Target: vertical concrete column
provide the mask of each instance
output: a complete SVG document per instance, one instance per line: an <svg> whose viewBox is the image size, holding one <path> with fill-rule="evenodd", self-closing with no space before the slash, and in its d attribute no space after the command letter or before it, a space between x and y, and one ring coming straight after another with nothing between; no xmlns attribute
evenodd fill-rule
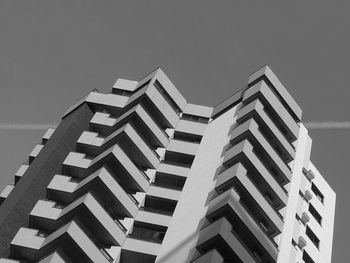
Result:
<svg viewBox="0 0 350 263"><path fill-rule="evenodd" d="M277 263L283 263L290 262L291 250L293 248L291 243L293 235L295 222L295 215L297 212L299 196L299 190L301 182L302 176L302 169L305 164L305 160L309 160L310 156L311 140L305 127L302 125L300 126L298 140L296 150L296 154L292 170L292 177L289 188L289 195L284 218L285 221L279 245L280 251L278 258Z"/></svg>

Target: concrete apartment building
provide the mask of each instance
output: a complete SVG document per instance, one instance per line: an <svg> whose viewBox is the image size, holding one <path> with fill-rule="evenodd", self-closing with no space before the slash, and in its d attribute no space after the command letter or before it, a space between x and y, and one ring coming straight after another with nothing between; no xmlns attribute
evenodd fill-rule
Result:
<svg viewBox="0 0 350 263"><path fill-rule="evenodd" d="M331 259L335 204L336 195L310 160L311 140L307 130L301 122L302 110L270 69L267 65L250 75L247 86L214 107L195 105L187 102L160 68L138 81L118 79L109 95L93 90L69 109L56 129L49 129L31 153L27 162L21 166L15 175L14 185L8 185L1 194L0 221L0 262L131 262L218 263L222 262L265 263L330 263Z"/></svg>

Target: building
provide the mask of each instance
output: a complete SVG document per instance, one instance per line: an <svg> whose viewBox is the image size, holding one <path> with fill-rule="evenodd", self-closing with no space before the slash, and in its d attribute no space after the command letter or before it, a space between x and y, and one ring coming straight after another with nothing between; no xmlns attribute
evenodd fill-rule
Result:
<svg viewBox="0 0 350 263"><path fill-rule="evenodd" d="M109 95L93 90L67 111L56 129L49 129L30 155L28 162L20 167L15 176L15 185L6 187L1 195L0 220L0 262L157 262L192 263L227 262L329 263L331 259L335 204L335 194L310 160L311 140L307 130L301 122L302 111L269 67L265 66L251 75L247 86L212 108L188 103L162 71L158 69L139 81L118 79Z"/></svg>

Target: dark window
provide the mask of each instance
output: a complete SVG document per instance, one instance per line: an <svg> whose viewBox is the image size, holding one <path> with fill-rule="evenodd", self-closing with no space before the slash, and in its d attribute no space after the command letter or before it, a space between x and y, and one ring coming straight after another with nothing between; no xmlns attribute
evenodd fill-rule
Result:
<svg viewBox="0 0 350 263"><path fill-rule="evenodd" d="M181 119L191 121L203 123L207 123L209 122L209 118L203 117L198 116L184 113L183 115L182 113Z"/></svg>
<svg viewBox="0 0 350 263"><path fill-rule="evenodd" d="M188 142L196 143L200 143L202 138L202 136L193 134L187 133L176 131L175 131L173 139L180 140Z"/></svg>
<svg viewBox="0 0 350 263"><path fill-rule="evenodd" d="M315 263L315 262L305 250L304 250L302 259L303 259L305 263Z"/></svg>
<svg viewBox="0 0 350 263"><path fill-rule="evenodd" d="M165 235L165 233L167 229L166 227L150 224L139 222L135 222L133 228L132 232L130 235L131 237L145 240L154 242L161 243Z"/></svg>
<svg viewBox="0 0 350 263"><path fill-rule="evenodd" d="M157 197L146 196L144 206L142 209L148 211L156 213L166 214L168 215L172 215L175 209L177 202L173 200L166 199Z"/></svg>
<svg viewBox="0 0 350 263"><path fill-rule="evenodd" d="M157 172L155 180L154 183L154 185L168 188L175 189L182 189L185 183L186 179L186 178L178 176L167 174Z"/></svg>
<svg viewBox="0 0 350 263"><path fill-rule="evenodd" d="M113 89L112 92L113 94L125 96L129 96L134 92L127 90L117 89Z"/></svg>
<svg viewBox="0 0 350 263"><path fill-rule="evenodd" d="M311 189L317 197L321 202L322 204L324 201L324 197L320 190L318 189L314 183L312 183Z"/></svg>
<svg viewBox="0 0 350 263"><path fill-rule="evenodd" d="M176 152L166 151L164 158L164 163L176 165L186 167L191 167L192 164L194 160L194 156L192 155L181 153Z"/></svg>
<svg viewBox="0 0 350 263"><path fill-rule="evenodd" d="M321 216L314 207L315 206L312 206L311 202L309 205L309 211L318 223L321 225L322 221L322 217Z"/></svg>
<svg viewBox="0 0 350 263"><path fill-rule="evenodd" d="M306 229L306 234L309 238L314 244L318 249L319 247L320 241L316 235L314 233L309 227L308 225Z"/></svg>

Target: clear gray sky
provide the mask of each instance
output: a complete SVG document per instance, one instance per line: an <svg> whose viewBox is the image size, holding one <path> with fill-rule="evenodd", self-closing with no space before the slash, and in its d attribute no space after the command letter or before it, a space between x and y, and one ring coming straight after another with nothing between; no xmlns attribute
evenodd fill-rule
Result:
<svg viewBox="0 0 350 263"><path fill-rule="evenodd" d="M0 8L0 122L37 124L59 122L61 116L69 106L93 88L106 92L110 90L115 80L119 77L137 80L160 65L189 102L212 106L236 91L246 83L250 73L268 63L302 108L304 121L349 121L350 29L350 1L327 0L289 1L240 0L216 1L205 0L177 1L151 0L147 1L43 0L1 0ZM350 262L348 247L350 233L349 190L350 180L348 172L350 141L350 129L310 129L313 142L312 160L337 193L337 205L333 257L333 263ZM5 130L0 127L0 188L13 181L13 175L43 134L44 130Z"/></svg>

